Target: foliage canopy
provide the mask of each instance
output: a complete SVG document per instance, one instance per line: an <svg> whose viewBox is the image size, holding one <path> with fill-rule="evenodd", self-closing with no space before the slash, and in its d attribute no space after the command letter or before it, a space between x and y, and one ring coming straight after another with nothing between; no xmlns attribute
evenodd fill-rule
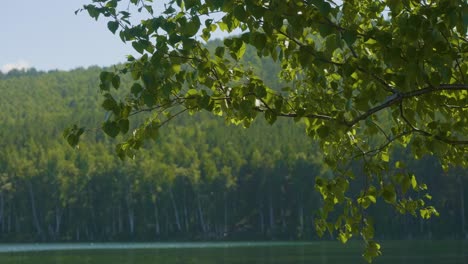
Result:
<svg viewBox="0 0 468 264"><path fill-rule="evenodd" d="M132 126L129 121L136 113L149 112L144 121L135 124L136 128L116 149L120 157L133 156L146 139L156 138L160 127L182 113L192 113L204 110L223 117L229 122L247 126L259 115L272 124L281 116L306 123L306 133L319 143L325 155L325 163L335 171L334 176L317 178L316 187L324 201L320 219L315 220L318 233L336 232L343 243L354 235L360 235L367 245L364 257L369 260L380 254L379 245L373 241L373 225L364 210L379 199L394 206L396 210L426 218L438 213L426 203L430 196L423 196L426 186L405 170L403 161L390 160L389 150L398 146L409 148L416 159L428 153L438 156L446 170L450 166L467 166L468 124L468 42L467 38L468 16L468 3L464 0L419 1L329 0L224 0L174 0L167 2L161 12L156 12L152 0L94 0L84 7L92 18L107 17L109 30L119 35L122 41L130 43L141 54L140 58L129 57L124 66L113 72L102 71L100 88L104 95L103 108L111 114L101 128L111 137L127 133ZM281 89L273 89L264 79L241 60L248 46L253 46L259 57L270 58L282 66L277 82L282 84ZM124 100L116 99L111 90L120 88L120 76L129 72L135 81ZM225 39L221 45L211 50L205 45L217 30L238 34ZM366 178L360 194L354 197L347 194L350 183L356 177ZM75 127L66 131L65 136L72 145L76 144L84 129ZM353 175L349 169L350 161L362 160L362 175ZM131 16L136 11L147 17L133 24ZM330 215L337 208L341 212L337 218ZM420 193L413 196L408 191Z"/></svg>

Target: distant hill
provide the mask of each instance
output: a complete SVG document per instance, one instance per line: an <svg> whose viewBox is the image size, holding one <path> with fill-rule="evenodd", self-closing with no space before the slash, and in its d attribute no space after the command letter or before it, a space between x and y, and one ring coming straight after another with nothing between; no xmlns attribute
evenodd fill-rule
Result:
<svg viewBox="0 0 468 264"><path fill-rule="evenodd" d="M332 174L323 164L321 152L300 126L291 125L292 120L279 120L272 128L261 117L248 129L224 124L223 119L203 113L193 116L183 116L163 129L160 138L154 142L148 142L133 160L119 161L112 148L119 140L105 137L99 128L106 115L100 107L103 100L98 89L100 68L90 67L63 72L14 71L0 76L0 240L9 242L30 241L92 241L157 240L316 239L314 228L314 214L323 201L314 190L315 176ZM376 236L389 238L424 237L457 237L467 213L463 210L468 198L462 191L468 182L465 172L453 172L444 177L440 167L430 156L420 161L410 161L432 190L442 217L424 222L406 215L398 215L384 206L370 210L381 223ZM88 128L79 149L70 148L61 136L64 129L74 123ZM279 69L279 65L258 59L247 51L245 63L273 81ZM129 87L130 80L122 80L122 87ZM279 84L271 83L272 88L280 88ZM364 179L358 179L355 184L363 184ZM406 155L402 152L392 155Z"/></svg>

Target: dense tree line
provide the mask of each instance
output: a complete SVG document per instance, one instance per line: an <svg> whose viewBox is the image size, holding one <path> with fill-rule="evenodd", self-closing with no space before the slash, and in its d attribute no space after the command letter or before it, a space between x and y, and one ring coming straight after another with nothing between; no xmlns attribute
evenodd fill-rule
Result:
<svg viewBox="0 0 468 264"><path fill-rule="evenodd" d="M326 177L330 174L316 145L305 134L303 128L289 125L292 120L280 120L271 127L266 121L256 120L248 130L235 126L225 126L220 120L201 113L191 117L177 119L161 131L165 135L153 143L143 147L132 160L121 161L115 154L112 141L104 136L97 126L107 117L100 109L101 102L97 90L100 68L93 67L65 72L19 71L2 75L0 82L0 190L0 240L9 242L26 241L104 241L137 240L304 239L317 239L313 222L322 201L314 186L316 176ZM406 159L408 164L428 186L441 217L428 220L397 213L388 205L371 206L370 214L383 225L378 226L377 236L381 238L465 238L468 231L465 206L468 202L464 189L468 184L467 172L454 168L445 173L434 158L428 156L413 161L404 149L391 154L399 160ZM87 132L78 150L70 148L61 137L62 131L71 121L97 129ZM277 70L273 64L252 59L249 64L267 76ZM349 192L359 190L364 180L357 179ZM358 176L363 165L356 161L353 168Z"/></svg>

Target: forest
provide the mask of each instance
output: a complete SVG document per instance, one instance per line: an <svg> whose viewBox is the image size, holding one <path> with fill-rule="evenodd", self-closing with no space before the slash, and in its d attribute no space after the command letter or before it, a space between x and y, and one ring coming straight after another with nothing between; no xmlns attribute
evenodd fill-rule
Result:
<svg viewBox="0 0 468 264"><path fill-rule="evenodd" d="M91 67L65 71L42 72L31 69L24 71L14 70L0 76L0 157L0 242L61 241L171 241L228 240L319 240L314 226L318 210L324 201L314 187L317 177L332 177L333 173L327 166L317 144L307 136L303 127L289 125L292 120L280 119L271 126L267 121L258 119L247 129L237 126L224 124L224 119L203 113L177 118L160 131L163 136L147 144L130 159L121 160L115 153L115 144L120 140L106 137L99 126L108 116L101 108L102 100L98 89L101 67ZM390 205L379 201L371 205L368 212L377 224L375 234L377 239L444 239L449 238L464 239L468 237L466 204L468 197L464 192L464 186L468 186L468 173L455 167L445 172L436 158L426 155L415 161L408 149L397 149L390 154L390 162L405 160L408 170L415 172L418 180L427 184L432 201L440 216L425 220L416 215L400 214ZM252 55L253 51L248 49L244 57L245 63L261 74L265 80L275 80L271 76L278 73L279 65ZM72 122L89 128L77 149L70 147L61 135ZM354 180L348 192L355 198L364 183L364 178ZM362 169L362 161L355 161L352 170L359 176ZM121 86L130 86L130 78L122 81ZM326 234L324 239L336 239L334 234ZM406 193L409 197L419 193Z"/></svg>

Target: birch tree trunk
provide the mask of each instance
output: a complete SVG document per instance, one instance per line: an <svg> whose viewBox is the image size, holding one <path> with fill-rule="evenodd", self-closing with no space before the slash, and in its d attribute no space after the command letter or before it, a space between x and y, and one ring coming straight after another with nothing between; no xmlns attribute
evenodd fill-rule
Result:
<svg viewBox="0 0 468 264"><path fill-rule="evenodd" d="M225 192L224 197L224 221L223 236L226 236L228 231L228 218L227 201L227 196Z"/></svg>
<svg viewBox="0 0 468 264"><path fill-rule="evenodd" d="M302 237L302 235L304 228L304 208L302 203L301 202L298 208L298 214L299 226L300 234Z"/></svg>
<svg viewBox="0 0 468 264"><path fill-rule="evenodd" d="M179 214L176 203L174 197L173 193L172 188L169 188L170 199L171 199L172 204L174 212L175 219L176 221L176 225L178 232L181 232L182 229L180 221Z"/></svg>
<svg viewBox="0 0 468 264"><path fill-rule="evenodd" d="M203 233L206 234L206 227L204 219L203 212L201 207L200 198L198 194L197 196L197 204L199 217L201 228Z"/></svg>
<svg viewBox="0 0 468 264"><path fill-rule="evenodd" d="M4 227L4 201L3 192L0 192L0 225L2 231Z"/></svg>
<svg viewBox="0 0 468 264"><path fill-rule="evenodd" d="M274 214L273 202L272 193L270 189L269 196L269 223L271 231L273 231L275 223Z"/></svg>
<svg viewBox="0 0 468 264"><path fill-rule="evenodd" d="M62 211L58 205L55 210L55 228L54 233L55 231L55 236L58 238L60 234L61 221L62 217Z"/></svg>
<svg viewBox="0 0 468 264"><path fill-rule="evenodd" d="M119 202L118 209L118 232L119 234L123 232L123 227L122 214L121 210L122 211L120 203Z"/></svg>
<svg viewBox="0 0 468 264"><path fill-rule="evenodd" d="M157 204L155 201L154 205L155 221L155 233L157 237L160 235L160 229L159 214Z"/></svg>
<svg viewBox="0 0 468 264"><path fill-rule="evenodd" d="M189 223L188 212L186 202L185 196L184 198L183 212L184 214L184 219L183 223L184 221L185 230L188 234L189 231Z"/></svg>
<svg viewBox="0 0 468 264"><path fill-rule="evenodd" d="M265 226L264 222L265 222L264 218L263 205L261 202L259 205L259 218L260 228L262 235L265 233Z"/></svg>
<svg viewBox="0 0 468 264"><path fill-rule="evenodd" d="M133 201L132 190L131 191L132 187L130 184L126 190L126 193L127 191L126 198L127 215L128 221L129 233L133 238L134 232L135 218L134 213L132 201Z"/></svg>
<svg viewBox="0 0 468 264"><path fill-rule="evenodd" d="M129 208L128 211L128 215L129 231L130 235L133 236L134 234L134 224L135 220L134 213L132 208Z"/></svg>
<svg viewBox="0 0 468 264"><path fill-rule="evenodd" d="M36 231L39 236L41 240L45 240L44 234L38 219L36 204L33 187L31 181L28 181L28 185L30 200L32 212L33 222L34 228L35 226Z"/></svg>

